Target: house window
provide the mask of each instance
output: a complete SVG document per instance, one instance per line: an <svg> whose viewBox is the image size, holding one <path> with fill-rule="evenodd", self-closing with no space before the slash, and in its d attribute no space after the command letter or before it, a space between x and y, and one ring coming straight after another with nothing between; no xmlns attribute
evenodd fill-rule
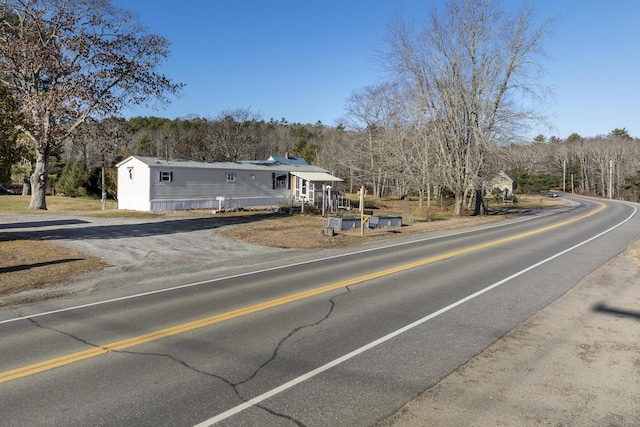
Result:
<svg viewBox="0 0 640 427"><path fill-rule="evenodd" d="M281 175L276 177L276 183L275 187L278 189L283 189L287 188L287 175Z"/></svg>
<svg viewBox="0 0 640 427"><path fill-rule="evenodd" d="M159 177L159 181L164 182L171 182L173 179L173 173L170 171L160 171Z"/></svg>
<svg viewBox="0 0 640 427"><path fill-rule="evenodd" d="M229 172L227 172L226 175L226 179L227 183L231 183L235 181L235 173Z"/></svg>

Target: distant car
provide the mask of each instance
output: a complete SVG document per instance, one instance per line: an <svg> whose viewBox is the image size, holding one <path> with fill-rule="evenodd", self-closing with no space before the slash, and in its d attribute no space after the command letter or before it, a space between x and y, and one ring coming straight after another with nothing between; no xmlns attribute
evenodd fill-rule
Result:
<svg viewBox="0 0 640 427"><path fill-rule="evenodd" d="M542 191L541 190L540 194L545 196L552 197L558 197L558 194L552 191L546 190Z"/></svg>

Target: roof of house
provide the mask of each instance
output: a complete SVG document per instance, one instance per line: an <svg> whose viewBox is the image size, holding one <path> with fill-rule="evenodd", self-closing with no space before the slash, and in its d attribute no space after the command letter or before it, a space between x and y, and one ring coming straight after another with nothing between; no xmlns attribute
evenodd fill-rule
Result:
<svg viewBox="0 0 640 427"><path fill-rule="evenodd" d="M272 155L266 160L270 161L274 161L279 163L283 165L307 165L307 162L303 158L297 157L293 157L287 153L283 156L279 155Z"/></svg>
<svg viewBox="0 0 640 427"><path fill-rule="evenodd" d="M497 176L501 175L501 174L512 180L515 180L515 178L507 171L501 169L498 173Z"/></svg>
<svg viewBox="0 0 640 427"><path fill-rule="evenodd" d="M291 175L297 176L305 180L317 182L320 181L340 182L344 180L331 175L329 173L323 172L317 172L295 171L291 171Z"/></svg>
<svg viewBox="0 0 640 427"><path fill-rule="evenodd" d="M203 161L150 157L132 156L115 165L119 167L127 163L133 158L151 167L169 167L176 168L209 169L242 170L266 170L278 172L300 172L323 173L329 175L326 170L317 166L309 165L305 162L302 164L281 164L276 161L249 161L227 162Z"/></svg>

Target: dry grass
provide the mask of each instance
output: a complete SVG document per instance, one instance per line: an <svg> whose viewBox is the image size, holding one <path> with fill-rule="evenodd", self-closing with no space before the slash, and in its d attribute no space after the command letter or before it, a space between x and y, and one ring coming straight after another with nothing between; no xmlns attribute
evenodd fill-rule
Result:
<svg viewBox="0 0 640 427"><path fill-rule="evenodd" d="M33 215L56 212L83 211L92 211L101 212L101 201L97 199L85 198L78 197L78 198L59 196L47 196L46 200L47 210L27 210L32 196L10 195L0 195L0 213L23 213ZM105 203L105 207L107 211L116 209L116 203L112 200Z"/></svg>
<svg viewBox="0 0 640 427"><path fill-rule="evenodd" d="M105 264L98 258L87 256L77 251L65 248L49 242L43 241L17 240L15 241L0 241L0 296L22 291L43 288L50 284L64 281L73 275L96 270L103 268Z"/></svg>
<svg viewBox="0 0 640 427"><path fill-rule="evenodd" d="M293 215L267 219L231 227L222 232L225 237L270 247L306 249L323 249L350 246L385 239L410 235L469 227L504 220L518 214L513 212L514 205L490 205L491 215L453 217L450 212L450 208L429 207L420 207L414 202L396 201L377 201L369 203L376 207L375 215L398 215L403 217L403 227L371 229L365 227L363 235L360 229L344 230L336 230L336 235L329 237L321 235L320 231L328 222L326 218L309 215ZM521 209L540 209L564 204L563 200L535 196L531 197L523 196L514 208ZM355 210L352 214L358 214Z"/></svg>
<svg viewBox="0 0 640 427"><path fill-rule="evenodd" d="M239 225L228 228L222 232L225 237L265 246L290 249L323 249L350 246L384 239L417 234L433 231L454 229L503 220L506 216L486 216L454 218L445 220L437 220L425 222L417 222L399 227L371 229L365 227L363 235L360 229L336 230L334 236L323 236L320 229L328 223L327 219L314 216L300 215L292 215Z"/></svg>

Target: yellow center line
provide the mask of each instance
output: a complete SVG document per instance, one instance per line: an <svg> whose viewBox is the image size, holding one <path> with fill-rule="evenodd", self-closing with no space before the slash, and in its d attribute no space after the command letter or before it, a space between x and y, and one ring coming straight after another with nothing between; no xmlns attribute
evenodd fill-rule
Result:
<svg viewBox="0 0 640 427"><path fill-rule="evenodd" d="M375 279L475 251L499 245L548 231L580 220L595 214L605 209L607 205L601 204L600 208L578 217L528 232L447 253L365 275L360 276L309 290L220 314L156 331L86 350L70 354L0 373L0 383L2 383L98 356L111 352L123 350L138 345L190 331L217 323L307 298L359 283Z"/></svg>

